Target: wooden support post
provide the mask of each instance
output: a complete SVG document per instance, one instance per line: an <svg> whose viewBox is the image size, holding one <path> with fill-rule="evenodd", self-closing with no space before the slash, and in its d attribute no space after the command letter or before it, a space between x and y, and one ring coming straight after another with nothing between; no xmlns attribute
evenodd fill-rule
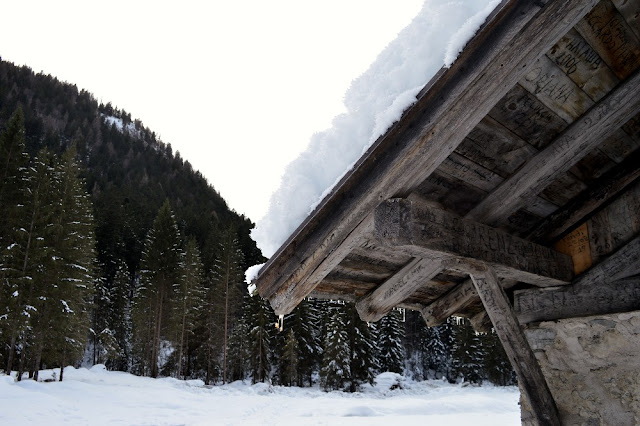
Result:
<svg viewBox="0 0 640 426"><path fill-rule="evenodd" d="M597 265L588 270L582 275L570 286L539 289L519 290L514 293L514 306L520 323L526 323L564 318L579 317L602 314L630 311L640 309L640 279L621 279L636 274L640 263L640 236L635 238Z"/></svg>
<svg viewBox="0 0 640 426"><path fill-rule="evenodd" d="M496 274L490 267L485 270L472 273L471 278L496 332L514 369L518 376L519 385L524 397L529 401L533 414L539 425L560 426L561 424L557 408L538 362L521 329L513 309L502 287Z"/></svg>
<svg viewBox="0 0 640 426"><path fill-rule="evenodd" d="M428 282L440 272L443 270L442 261L438 260L424 259L417 258L413 260L397 273L374 290L359 300L356 304L356 308L361 319L368 322L374 322L380 319L390 311L395 306L399 304L417 290L419 287Z"/></svg>

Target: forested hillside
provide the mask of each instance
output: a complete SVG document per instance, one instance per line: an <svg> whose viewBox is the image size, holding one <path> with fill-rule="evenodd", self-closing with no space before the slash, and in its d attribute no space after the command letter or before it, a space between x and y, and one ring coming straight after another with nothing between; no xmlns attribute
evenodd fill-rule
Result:
<svg viewBox="0 0 640 426"><path fill-rule="evenodd" d="M356 390L380 371L404 371L418 378L444 377L479 382L487 379L500 384L512 383L513 375L494 333L476 335L466 321L453 321L429 330L417 313L394 311L375 325L362 322L351 304L314 300L305 301L285 319L281 333L274 326L276 317L264 301L247 293L243 278L245 267L265 261L248 234L253 225L248 218L233 212L209 182L165 142L123 110L98 103L91 94L56 79L0 60L0 280L0 369L24 371L35 377L40 368L82 363L104 363L109 368L144 375L203 379L207 384L246 379L301 386L319 382L324 389Z"/></svg>

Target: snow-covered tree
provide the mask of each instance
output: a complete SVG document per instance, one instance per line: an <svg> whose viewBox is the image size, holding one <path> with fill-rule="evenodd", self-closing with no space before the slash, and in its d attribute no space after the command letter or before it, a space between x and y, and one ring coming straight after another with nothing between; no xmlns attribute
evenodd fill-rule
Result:
<svg viewBox="0 0 640 426"><path fill-rule="evenodd" d="M347 378L349 382L348 389L351 392L357 392L360 388L361 384L366 383L372 384L375 376L379 369L379 365L376 358L375 337L375 325L367 323L361 320L353 303L346 303L343 308L346 312L347 324L347 331L349 342L349 348L350 352L349 357L349 370L350 374Z"/></svg>
<svg viewBox="0 0 640 426"><path fill-rule="evenodd" d="M323 351L322 366L320 370L320 385L325 391L336 390L344 390L351 376L350 366L351 356L349 337L347 330L347 319L343 304L331 303L328 307L328 321L326 325L326 332L324 340Z"/></svg>
<svg viewBox="0 0 640 426"><path fill-rule="evenodd" d="M140 284L136 291L133 313L134 337L140 364L138 369L140 373L147 374L157 378L159 371L158 359L162 341L171 339L172 306L177 288L180 284L183 254L180 245L180 234L172 211L169 202L165 201L158 213L146 240L142 258Z"/></svg>
<svg viewBox="0 0 640 426"><path fill-rule="evenodd" d="M378 332L377 335L377 357L379 361L381 371L389 371L399 373L403 373L405 356L403 343L404 333L404 329L402 321L402 312L394 308L378 322L377 327Z"/></svg>

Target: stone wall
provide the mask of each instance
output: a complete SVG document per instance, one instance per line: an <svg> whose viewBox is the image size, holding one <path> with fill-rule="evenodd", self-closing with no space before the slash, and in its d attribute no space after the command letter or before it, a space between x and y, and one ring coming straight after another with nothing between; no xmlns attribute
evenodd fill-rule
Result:
<svg viewBox="0 0 640 426"><path fill-rule="evenodd" d="M635 312L551 321L529 326L525 329L525 334L539 362L558 407L563 424L596 426L603 425L640 425L640 310ZM522 406L522 424L532 424L525 402Z"/></svg>

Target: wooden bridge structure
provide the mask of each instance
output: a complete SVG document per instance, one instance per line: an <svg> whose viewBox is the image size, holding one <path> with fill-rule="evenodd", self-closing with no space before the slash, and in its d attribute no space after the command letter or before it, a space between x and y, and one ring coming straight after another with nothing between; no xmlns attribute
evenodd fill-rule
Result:
<svg viewBox="0 0 640 426"><path fill-rule="evenodd" d="M269 300L277 315L288 313L306 296L354 301L362 320L377 321L395 306L420 311L429 326L440 324L450 315L468 316L477 330L495 328L519 378L523 424L557 425L562 424L640 424L640 72L640 0L551 0L547 1L505 0L500 4L450 68L441 70L421 91L414 105L374 144L261 270L256 282L260 295Z"/></svg>

